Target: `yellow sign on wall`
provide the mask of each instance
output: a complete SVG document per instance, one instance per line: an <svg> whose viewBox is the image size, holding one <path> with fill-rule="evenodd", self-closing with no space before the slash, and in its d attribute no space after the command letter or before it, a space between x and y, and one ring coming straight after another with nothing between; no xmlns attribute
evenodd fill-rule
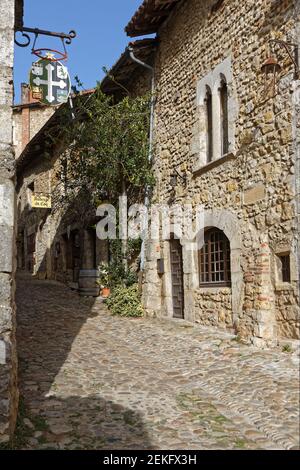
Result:
<svg viewBox="0 0 300 470"><path fill-rule="evenodd" d="M52 207L51 202L51 197L50 195L38 194L33 194L31 198L31 204L32 208L50 208Z"/></svg>

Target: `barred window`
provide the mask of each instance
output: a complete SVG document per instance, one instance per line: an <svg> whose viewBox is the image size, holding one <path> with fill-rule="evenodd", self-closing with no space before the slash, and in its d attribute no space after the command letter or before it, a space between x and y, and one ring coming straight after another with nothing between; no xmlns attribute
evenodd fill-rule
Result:
<svg viewBox="0 0 300 470"><path fill-rule="evenodd" d="M205 232L204 239L204 244L202 248L199 252L199 266L200 286L231 286L230 257L230 245L229 241L223 232L214 228Z"/></svg>

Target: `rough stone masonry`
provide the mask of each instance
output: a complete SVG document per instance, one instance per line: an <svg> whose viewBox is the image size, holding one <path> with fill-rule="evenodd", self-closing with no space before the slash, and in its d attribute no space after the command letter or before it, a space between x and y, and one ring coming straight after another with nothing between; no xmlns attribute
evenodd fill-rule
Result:
<svg viewBox="0 0 300 470"><path fill-rule="evenodd" d="M173 317L174 304L180 302L184 317L191 321L233 330L243 338L260 347L275 345L281 339L299 339L299 270L297 264L298 250L299 188L299 81L295 76L294 65L282 47L270 47L270 39L299 42L299 1L285 0L269 0L249 1L225 0L220 2L192 0L168 3L170 14L158 15L159 3L145 1L125 30L132 36L156 32L160 38L155 63L156 98L155 135L155 163L156 183L154 198L159 204L190 204L194 208L202 206L205 212L204 228L226 236L230 244L231 286L201 285L199 273L200 250L192 256L182 242L182 268L178 267L180 256L168 241L149 243L145 270L144 303L149 315ZM262 66L270 55L274 55L281 67L276 79L275 93L265 90L265 79ZM228 118L226 128L228 135L227 149L223 151L220 131L222 114L220 95L224 81L227 86ZM212 101L212 130L209 132L208 101ZM164 273L158 273L157 262L164 259ZM288 275L283 276L283 260L289 266ZM212 142L212 155L207 154L209 138ZM177 185L172 184L175 175ZM170 247L175 253L172 259Z"/></svg>
<svg viewBox="0 0 300 470"><path fill-rule="evenodd" d="M15 202L14 167L14 154L12 144L12 120L13 86L14 37L15 19L15 0L1 0L0 7L0 232L1 236L0 241L0 442L8 441L14 429L16 419L18 398L17 385L17 365L15 335L15 285L14 281L15 267ZM17 10L23 3L17 1Z"/></svg>

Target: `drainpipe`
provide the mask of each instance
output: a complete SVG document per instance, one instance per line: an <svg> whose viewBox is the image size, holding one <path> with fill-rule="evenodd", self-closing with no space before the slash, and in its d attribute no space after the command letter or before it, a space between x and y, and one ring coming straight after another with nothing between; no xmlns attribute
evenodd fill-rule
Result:
<svg viewBox="0 0 300 470"><path fill-rule="evenodd" d="M150 164L152 163L153 153L154 126L155 93L155 75L154 68L148 64L144 63L135 56L133 47L130 44L127 49L130 57L132 61L147 69L151 72L152 76L151 81L151 94L150 117L149 147L148 160ZM140 267L141 271L144 271L145 265L145 232L144 234L141 250L141 263ZM146 186L144 203L147 210L147 212L150 205L150 188ZM148 222L148 216L147 214L146 227L144 230L147 230Z"/></svg>

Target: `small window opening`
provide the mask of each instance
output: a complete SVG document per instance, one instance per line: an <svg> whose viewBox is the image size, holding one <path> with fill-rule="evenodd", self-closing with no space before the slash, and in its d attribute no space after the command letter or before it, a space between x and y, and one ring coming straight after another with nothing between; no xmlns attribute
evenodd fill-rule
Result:
<svg viewBox="0 0 300 470"><path fill-rule="evenodd" d="M281 272L282 282L286 282L290 283L291 281L290 259L290 254L283 254L278 256L281 262Z"/></svg>
<svg viewBox="0 0 300 470"><path fill-rule="evenodd" d="M213 158L213 119L212 98L212 93L209 87L207 87L206 100L206 108L207 130L207 163L211 162Z"/></svg>
<svg viewBox="0 0 300 470"><path fill-rule="evenodd" d="M221 110L221 133L222 151L222 155L226 155L229 151L229 142L228 119L228 87L225 78L223 78L221 82L220 92Z"/></svg>

